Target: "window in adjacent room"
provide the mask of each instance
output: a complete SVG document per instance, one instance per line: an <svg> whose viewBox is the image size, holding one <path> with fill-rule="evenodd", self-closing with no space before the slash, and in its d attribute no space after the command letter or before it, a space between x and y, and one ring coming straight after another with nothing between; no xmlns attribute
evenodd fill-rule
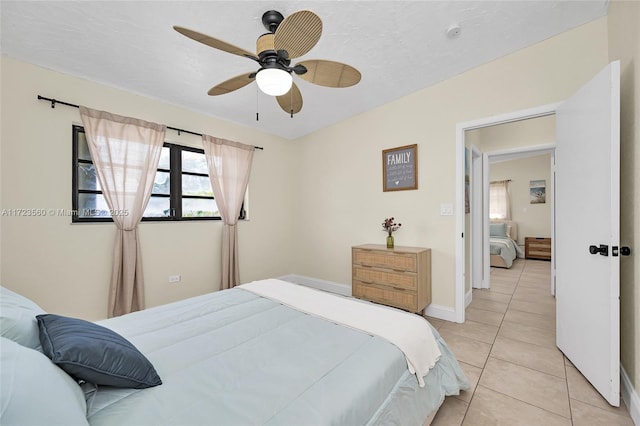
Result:
<svg viewBox="0 0 640 426"><path fill-rule="evenodd" d="M143 221L176 221L200 219L211 220L220 220L220 215L213 194L204 150L174 144L164 143L150 199L143 216ZM73 126L73 193L72 208L75 213L72 217L74 222L95 222L112 221L110 212L101 190L82 126ZM244 204L239 219L246 219Z"/></svg>
<svg viewBox="0 0 640 426"><path fill-rule="evenodd" d="M490 215L490 219L510 219L510 208L509 185L509 180L504 180L502 181L495 181L490 183L489 205Z"/></svg>

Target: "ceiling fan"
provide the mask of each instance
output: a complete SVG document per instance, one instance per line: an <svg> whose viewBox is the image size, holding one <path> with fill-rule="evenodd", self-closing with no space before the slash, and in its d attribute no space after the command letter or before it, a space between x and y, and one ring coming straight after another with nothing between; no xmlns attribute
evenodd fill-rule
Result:
<svg viewBox="0 0 640 426"><path fill-rule="evenodd" d="M253 60L260 66L257 71L238 75L215 86L208 91L208 95L215 96L225 94L244 87L255 80L260 90L268 95L275 96L280 107L292 116L302 110L303 100L299 89L293 81L292 74L295 74L304 80L321 86L339 88L347 87L357 84L361 78L360 72L355 68L343 63L325 60L306 60L290 66L292 59L305 55L317 44L322 32L322 21L315 13L308 10L302 10L294 13L285 18L278 11L270 10L263 14L262 22L269 32L258 37L256 44L256 54L210 36L179 26L172 27L178 32L196 41L217 49Z"/></svg>

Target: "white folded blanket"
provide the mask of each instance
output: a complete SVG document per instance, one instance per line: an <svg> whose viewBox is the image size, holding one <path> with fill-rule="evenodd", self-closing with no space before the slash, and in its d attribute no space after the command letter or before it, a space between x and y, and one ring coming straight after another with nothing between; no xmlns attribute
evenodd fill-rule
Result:
<svg viewBox="0 0 640 426"><path fill-rule="evenodd" d="M410 373L416 374L420 387L424 387L424 377L440 358L441 354L429 325L423 317L413 314L348 298L275 279L267 279L244 284L237 287L281 303L306 313L383 338L397 346L405 355Z"/></svg>

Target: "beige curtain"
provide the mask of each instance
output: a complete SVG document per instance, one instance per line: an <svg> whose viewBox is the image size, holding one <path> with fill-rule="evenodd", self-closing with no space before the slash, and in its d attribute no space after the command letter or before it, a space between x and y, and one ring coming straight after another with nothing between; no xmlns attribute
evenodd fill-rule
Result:
<svg viewBox="0 0 640 426"><path fill-rule="evenodd" d="M216 138L203 134L203 143L215 200L223 221L222 250L222 266L221 289L228 289L240 284L238 250L237 223L249 179L252 161L255 147L239 143Z"/></svg>
<svg viewBox="0 0 640 426"><path fill-rule="evenodd" d="M509 180L503 180L501 181L494 181L490 183L490 202L489 206L490 212L490 219L504 219L511 220L509 187Z"/></svg>
<svg viewBox="0 0 640 426"><path fill-rule="evenodd" d="M138 226L150 197L165 135L166 126L86 108L81 106L80 112L89 148L103 194L110 209L117 229L108 306L108 317L117 316L138 310L144 309L144 287L138 230Z"/></svg>

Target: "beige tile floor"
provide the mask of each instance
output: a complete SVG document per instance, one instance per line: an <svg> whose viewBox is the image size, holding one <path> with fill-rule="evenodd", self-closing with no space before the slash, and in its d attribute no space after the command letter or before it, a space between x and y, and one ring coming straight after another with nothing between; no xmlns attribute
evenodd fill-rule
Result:
<svg viewBox="0 0 640 426"><path fill-rule="evenodd" d="M473 300L466 310L466 323L460 324L429 318L453 350L472 385L471 389L456 397L447 397L433 421L432 425L629 425L633 423L623 402L621 408L611 407L555 346L555 300L550 294L550 262L518 259L511 269L491 268L491 290L473 290Z"/></svg>

